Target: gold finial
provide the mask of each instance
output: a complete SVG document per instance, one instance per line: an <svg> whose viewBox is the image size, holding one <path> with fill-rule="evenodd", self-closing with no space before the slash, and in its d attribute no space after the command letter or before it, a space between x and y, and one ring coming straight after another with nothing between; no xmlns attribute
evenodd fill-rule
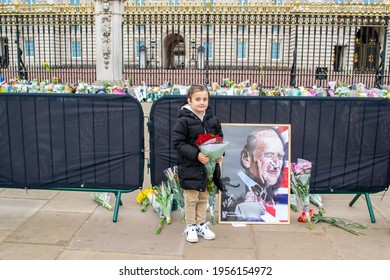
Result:
<svg viewBox="0 0 390 280"><path fill-rule="evenodd" d="M210 0L206 0L206 9L209 10L210 10L211 5Z"/></svg>

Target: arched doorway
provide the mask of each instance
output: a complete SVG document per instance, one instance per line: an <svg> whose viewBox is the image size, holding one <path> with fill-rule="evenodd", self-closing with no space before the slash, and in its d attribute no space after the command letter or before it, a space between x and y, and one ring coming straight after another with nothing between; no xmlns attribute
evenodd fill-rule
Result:
<svg viewBox="0 0 390 280"><path fill-rule="evenodd" d="M378 32L374 28L370 27L362 27L357 33L355 39L354 67L355 72L362 73L375 73L379 63L379 59L380 45Z"/></svg>
<svg viewBox="0 0 390 280"><path fill-rule="evenodd" d="M170 34L165 37L163 45L164 47L163 67L166 69L183 69L185 66L185 44L183 36L182 36L178 34Z"/></svg>

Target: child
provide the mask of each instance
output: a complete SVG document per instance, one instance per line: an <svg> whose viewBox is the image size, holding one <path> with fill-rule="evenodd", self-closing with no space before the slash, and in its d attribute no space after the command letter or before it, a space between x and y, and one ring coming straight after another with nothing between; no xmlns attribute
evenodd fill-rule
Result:
<svg viewBox="0 0 390 280"><path fill-rule="evenodd" d="M208 240L213 240L216 236L208 227L209 222L206 222L206 214L208 198L209 194L207 190L207 172L205 166L209 161L209 158L201 152L196 144L196 140L199 134L208 133L217 134L223 138L222 128L219 120L213 113L209 105L210 94L206 86L200 85L192 85L188 91L186 101L179 110L178 118L173 130L172 140L174 148L177 152L178 173L181 186L184 190L186 227L185 232L187 242L198 242L198 235L203 237ZM220 158L216 160L216 169L220 171L219 165L222 159ZM214 176L217 176L215 171Z"/></svg>

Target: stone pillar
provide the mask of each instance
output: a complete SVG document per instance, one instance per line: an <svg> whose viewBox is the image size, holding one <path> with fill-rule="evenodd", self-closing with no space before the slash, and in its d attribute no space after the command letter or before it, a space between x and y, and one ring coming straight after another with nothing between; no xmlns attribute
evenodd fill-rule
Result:
<svg viewBox="0 0 390 280"><path fill-rule="evenodd" d="M96 84L100 84L108 82L115 85L121 85L123 81L123 69L122 20L122 16L124 12L124 3L120 0L95 0L95 15L96 37Z"/></svg>

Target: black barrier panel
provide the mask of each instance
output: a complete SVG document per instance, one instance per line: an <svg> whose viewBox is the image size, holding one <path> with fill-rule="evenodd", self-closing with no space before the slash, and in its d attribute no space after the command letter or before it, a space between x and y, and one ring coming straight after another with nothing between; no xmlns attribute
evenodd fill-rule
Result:
<svg viewBox="0 0 390 280"><path fill-rule="evenodd" d="M295 162L299 158L303 158L313 162L311 189L312 193L356 193L361 192L376 193L389 187L390 180L390 103L389 99L371 98L289 97L261 97L213 96L210 105L222 123L283 124L291 124L291 161ZM152 184L157 184L166 179L163 170L176 164L176 154L171 144L171 134L177 115L179 107L185 101L185 96L165 96L153 104L150 117L151 179Z"/></svg>
<svg viewBox="0 0 390 280"><path fill-rule="evenodd" d="M144 168L144 133L143 112L140 103L131 96L117 95L84 95L50 94L0 94L0 187L11 188L30 188L34 189L67 188L81 189L86 188L130 191L140 188L143 182Z"/></svg>

